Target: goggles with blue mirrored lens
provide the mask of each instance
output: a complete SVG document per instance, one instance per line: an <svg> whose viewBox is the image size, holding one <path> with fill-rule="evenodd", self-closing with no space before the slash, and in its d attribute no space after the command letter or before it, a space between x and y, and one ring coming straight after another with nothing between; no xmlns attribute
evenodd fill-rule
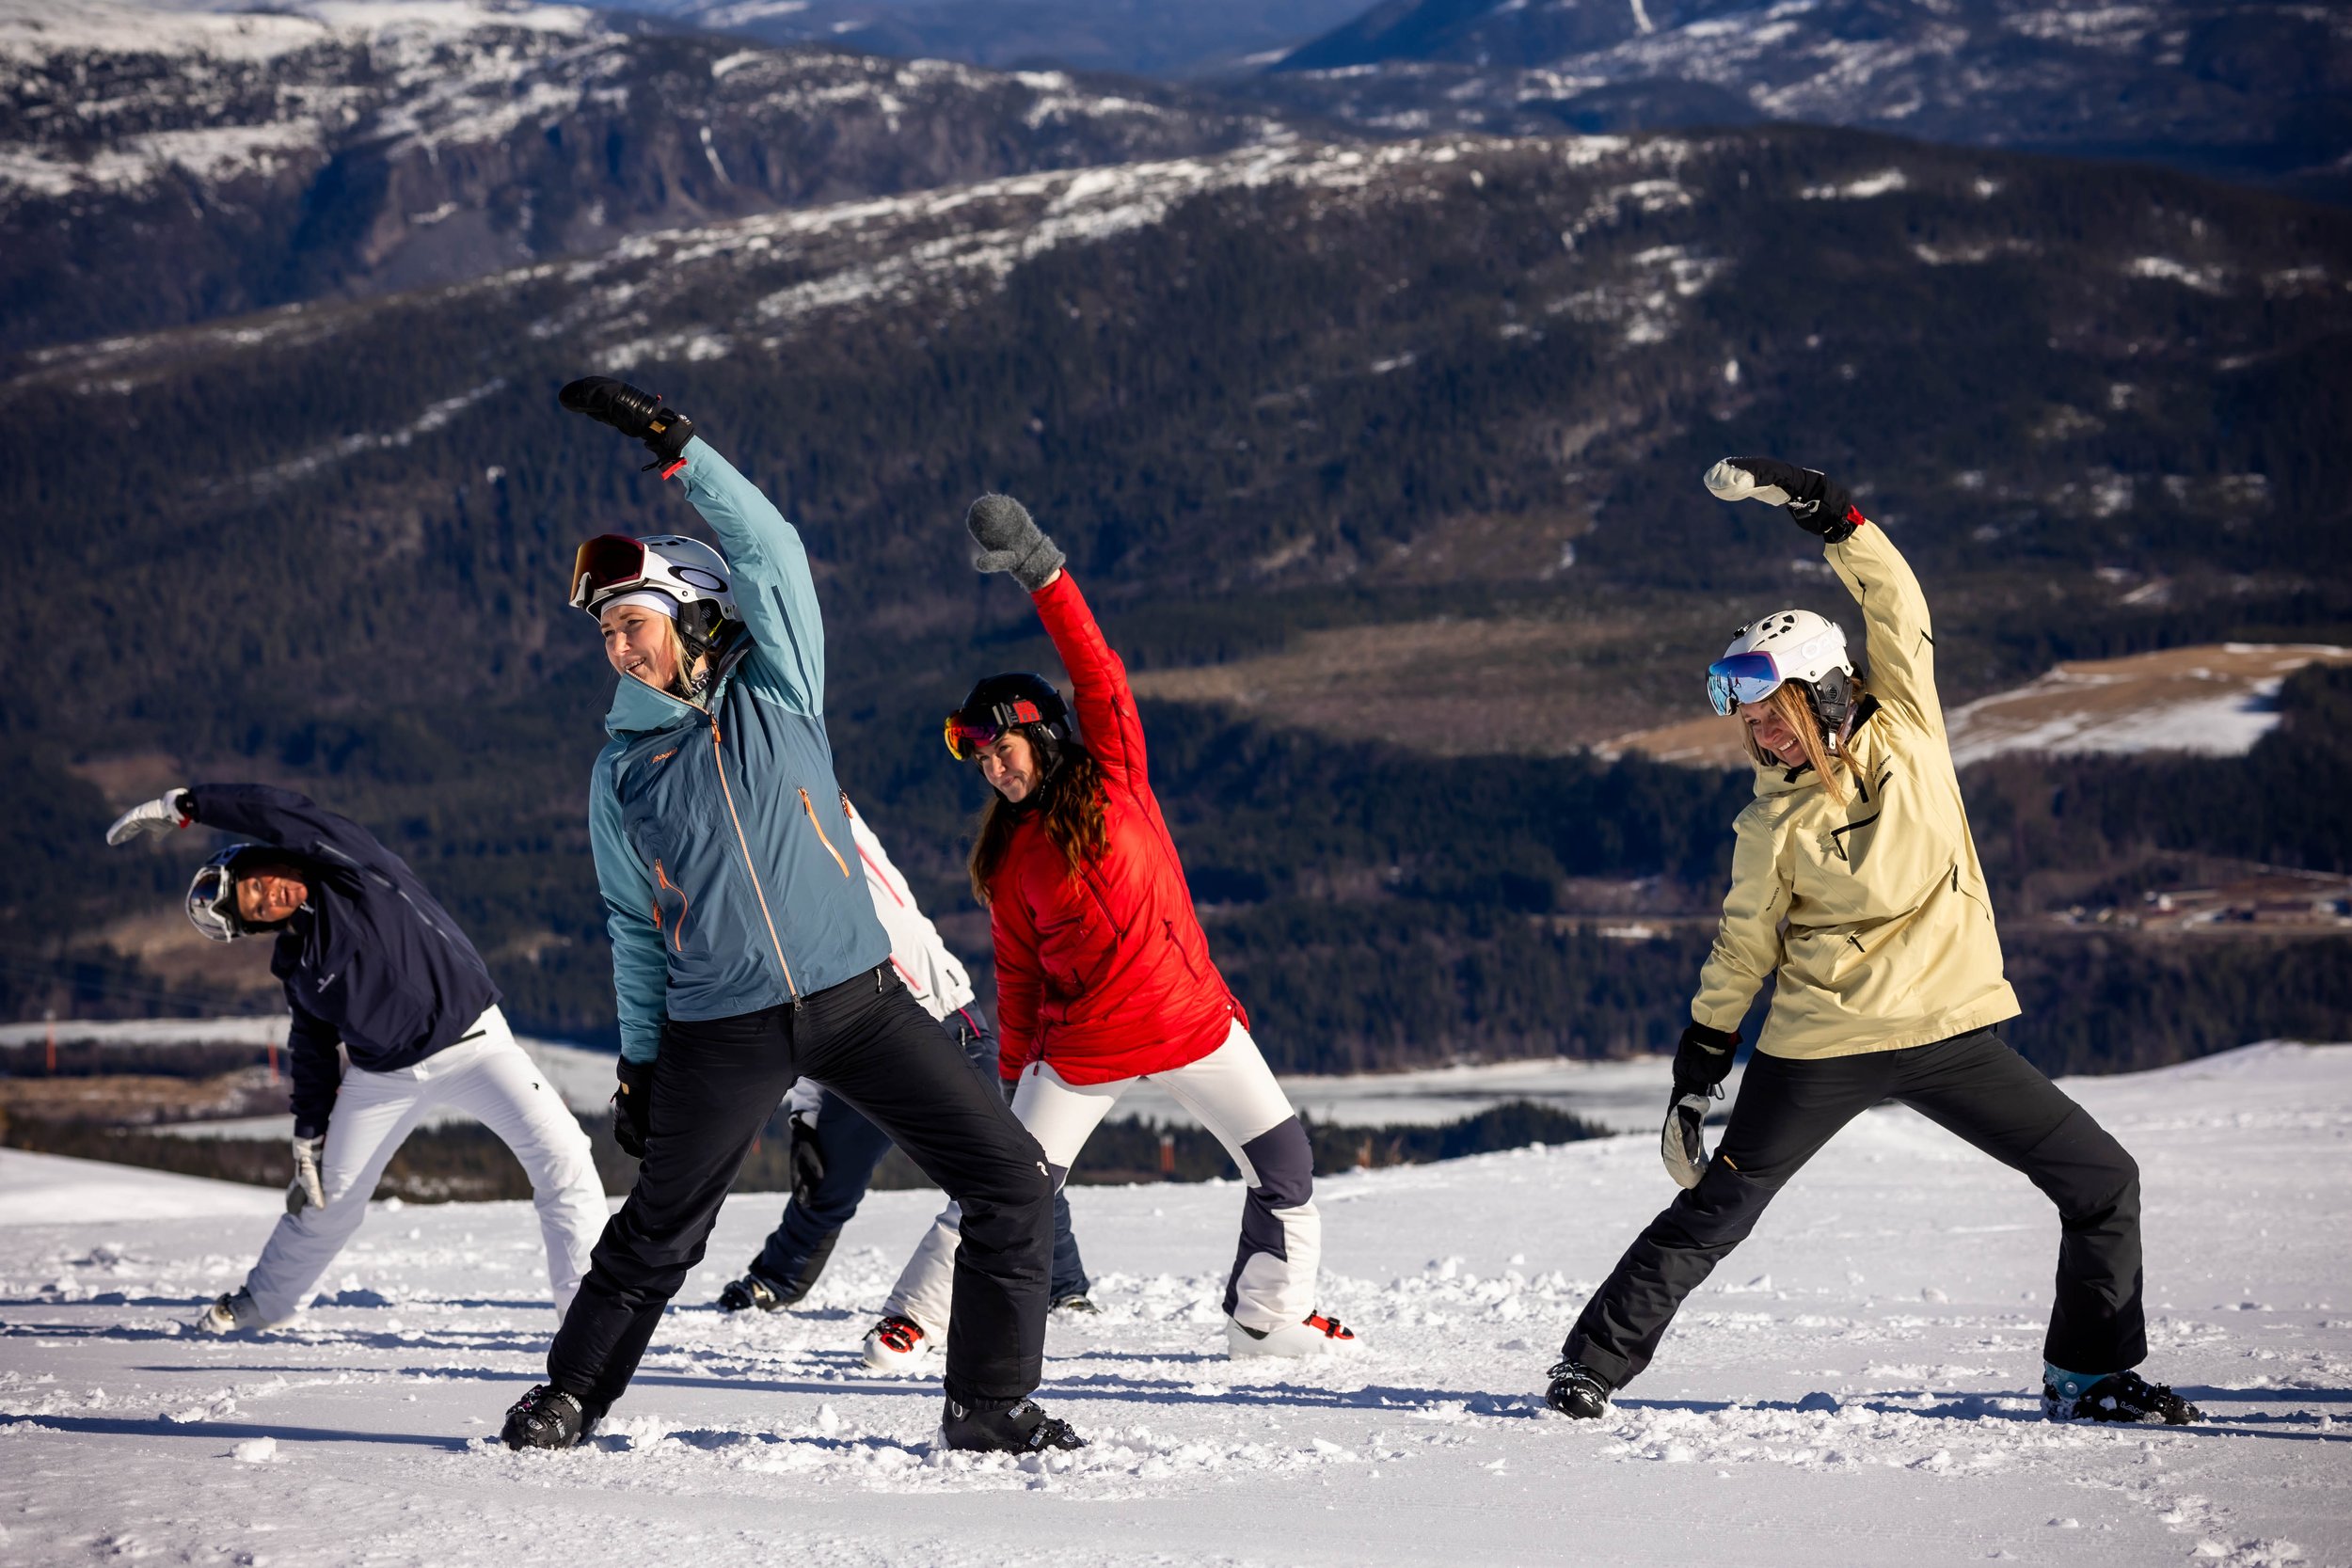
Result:
<svg viewBox="0 0 2352 1568"><path fill-rule="evenodd" d="M1729 717L1741 704L1761 702L1784 682L1772 655L1760 652L1748 652L1724 657L1708 666L1707 683L1709 701L1716 714Z"/></svg>

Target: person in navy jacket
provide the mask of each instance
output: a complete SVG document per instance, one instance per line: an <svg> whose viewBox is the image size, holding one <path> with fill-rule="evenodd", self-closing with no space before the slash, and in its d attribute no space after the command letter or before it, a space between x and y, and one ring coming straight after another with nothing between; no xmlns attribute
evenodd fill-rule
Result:
<svg viewBox="0 0 2352 1568"><path fill-rule="evenodd" d="M259 784L219 784L175 789L120 816L106 834L110 845L200 824L248 840L217 852L195 874L186 901L191 921L212 940L272 935L272 972L282 984L292 1017L289 1037L294 1126L287 1208L243 1287L215 1300L194 1323L205 1334L264 1327L293 1316L358 1227L385 1167L408 1132L436 1113L457 1112L481 1119L509 1146L529 1174L547 1247L551 1294L559 1315L569 1307L608 1212L586 1135L557 1092L513 1038L499 1006L500 994L476 949L405 863L357 824L292 791Z"/></svg>

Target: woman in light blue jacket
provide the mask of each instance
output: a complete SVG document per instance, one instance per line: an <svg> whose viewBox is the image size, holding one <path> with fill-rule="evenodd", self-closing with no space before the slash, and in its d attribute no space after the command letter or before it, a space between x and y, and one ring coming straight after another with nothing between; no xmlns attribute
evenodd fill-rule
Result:
<svg viewBox="0 0 2352 1568"><path fill-rule="evenodd" d="M1052 1192L1039 1148L898 977L862 878L823 721L824 635L803 543L773 505L657 397L600 376L564 387L563 405L643 440L719 538L725 553L681 535L602 536L580 550L571 603L596 616L619 681L589 792L592 842L612 949L622 1044L613 1132L642 1163L636 1185L606 1230L548 1358L548 1380L510 1409L503 1436L516 1449L575 1445L625 1389L668 1303L700 1258L722 1202L758 1129L797 1077L805 1073L856 1106L965 1208L955 1285L959 1332L947 1358L942 1439L948 1447L1021 1451L1079 1445L1075 1434L1027 1399L1041 1376Z"/></svg>

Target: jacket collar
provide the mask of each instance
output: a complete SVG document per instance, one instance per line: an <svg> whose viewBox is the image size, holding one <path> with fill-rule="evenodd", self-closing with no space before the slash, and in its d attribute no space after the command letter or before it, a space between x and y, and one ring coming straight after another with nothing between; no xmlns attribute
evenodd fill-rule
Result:
<svg viewBox="0 0 2352 1568"><path fill-rule="evenodd" d="M613 738L660 731L707 716L718 705L728 679L751 650L751 639L740 635L727 647L716 654L707 689L707 709L676 698L634 676L620 676L603 725Z"/></svg>

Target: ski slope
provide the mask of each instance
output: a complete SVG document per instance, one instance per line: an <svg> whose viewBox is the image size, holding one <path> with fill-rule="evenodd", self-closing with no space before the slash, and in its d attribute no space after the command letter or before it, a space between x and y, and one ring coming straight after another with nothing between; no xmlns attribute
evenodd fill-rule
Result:
<svg viewBox="0 0 2352 1568"><path fill-rule="evenodd" d="M199 1301L236 1283L265 1232L269 1194L30 1156L0 1157L0 1562L49 1564L114 1557L224 1563L517 1563L1093 1564L1852 1563L2278 1564L2352 1563L2352 1048L2263 1045L2165 1071L2073 1084L2144 1165L2153 1374L2207 1406L2212 1424L2184 1431L2047 1426L2031 1400L2057 1227L2029 1187L1904 1111L1872 1112L1829 1148L1687 1309L1653 1370L1597 1426L1549 1417L1534 1397L1563 1330L1633 1232L1673 1193L1645 1135L1327 1180L1327 1304L1361 1327L1370 1350L1351 1367L1278 1373L1225 1362L1216 1308L1241 1196L1233 1185L1078 1190L1075 1218L1104 1313L1051 1329L1046 1399L1094 1440L1084 1452L1025 1462L933 1453L936 1385L865 1375L854 1342L930 1208L916 1192L872 1197L805 1311L741 1322L706 1306L773 1216L774 1198L738 1197L605 1435L581 1452L516 1456L494 1445L501 1411L533 1380L551 1323L529 1206L381 1207L294 1329L219 1342L180 1332Z"/></svg>

